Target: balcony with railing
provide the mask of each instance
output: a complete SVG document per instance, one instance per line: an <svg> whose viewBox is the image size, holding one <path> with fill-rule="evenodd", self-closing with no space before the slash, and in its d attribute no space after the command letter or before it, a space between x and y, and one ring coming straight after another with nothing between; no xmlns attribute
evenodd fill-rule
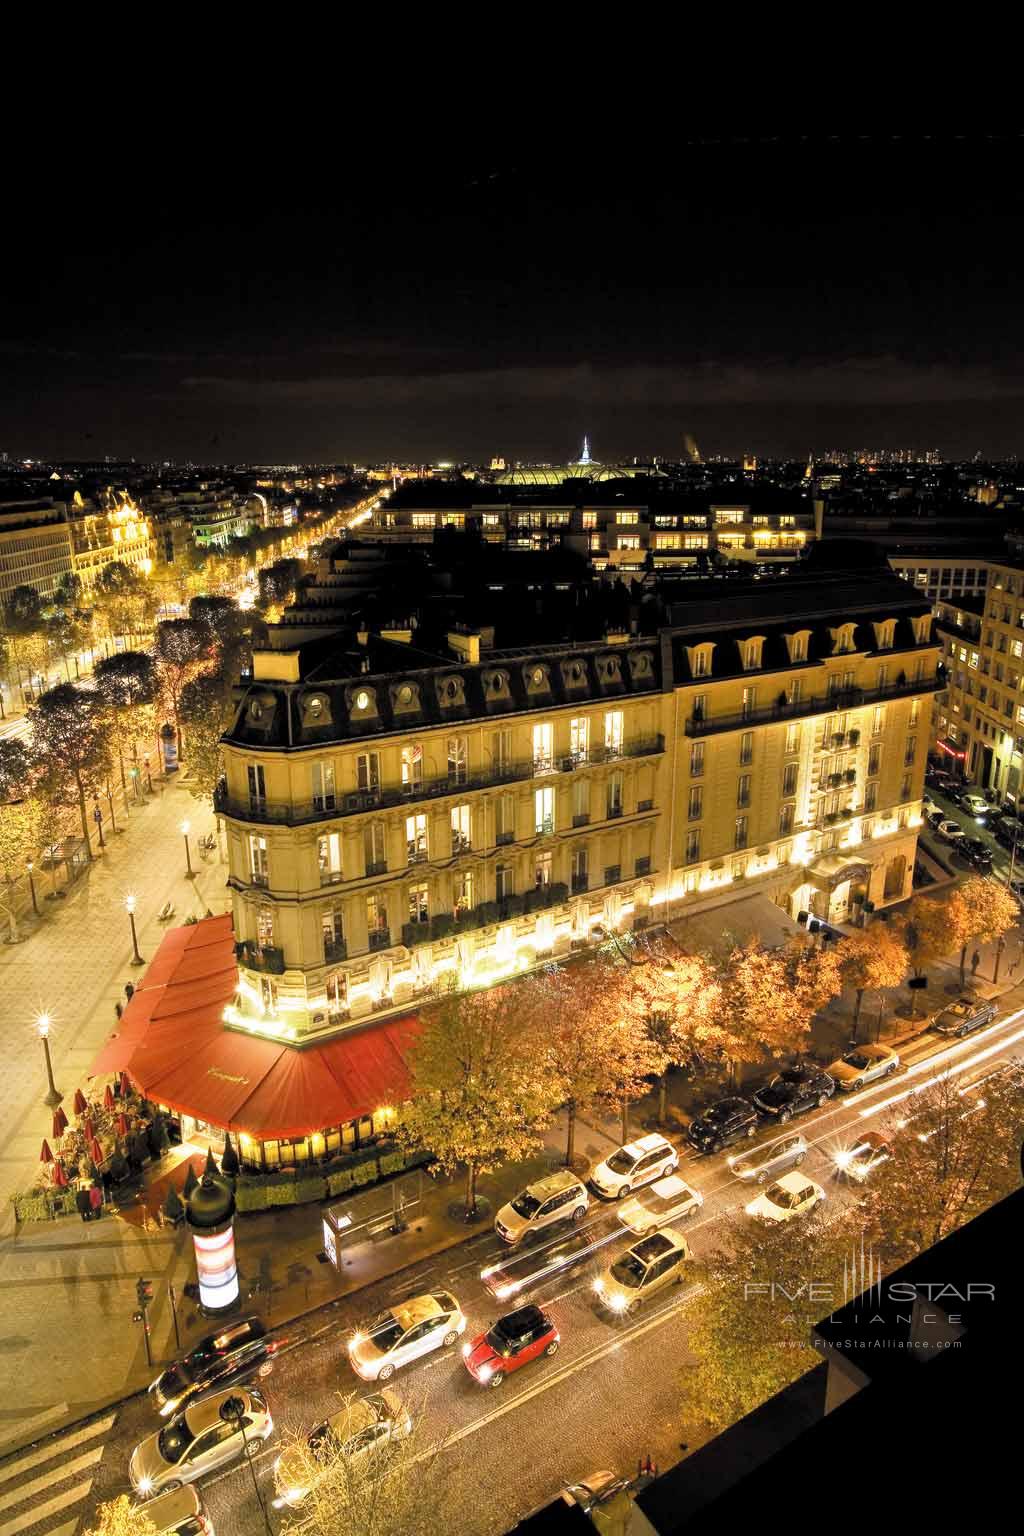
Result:
<svg viewBox="0 0 1024 1536"><path fill-rule="evenodd" d="M306 801L277 802L261 797L231 794L222 781L214 791L214 811L245 822L296 825L354 815L381 808L393 808L425 800L549 776L570 773L583 766L598 766L614 761L662 754L665 749L664 736L660 734L625 742L620 746L591 748L585 753L565 754L539 760L549 766L541 766L532 758L496 763L476 773L446 774L393 788L375 787L337 796L336 804L330 809L323 797Z"/></svg>
<svg viewBox="0 0 1024 1536"><path fill-rule="evenodd" d="M454 912L441 913L422 921L406 923L402 929L402 942L408 949L422 943L446 938L491 925L506 922L515 918L562 904L568 899L569 889L564 883L546 883L538 886L526 892L483 903Z"/></svg>
<svg viewBox="0 0 1024 1536"><path fill-rule="evenodd" d="M368 931L368 948L372 951L379 951L390 947L391 942L389 926L379 926Z"/></svg>
<svg viewBox="0 0 1024 1536"><path fill-rule="evenodd" d="M807 699L790 700L783 695L771 703L731 713L694 715L685 721L685 734L691 738L748 728L752 725L790 721L910 696L936 692L941 685L936 677L917 680L908 680L874 688L848 688Z"/></svg>
<svg viewBox="0 0 1024 1536"><path fill-rule="evenodd" d="M235 943L235 954L237 962L242 966L250 970L266 974L280 975L284 973L285 967L283 949L271 946L260 946L255 941L247 940Z"/></svg>

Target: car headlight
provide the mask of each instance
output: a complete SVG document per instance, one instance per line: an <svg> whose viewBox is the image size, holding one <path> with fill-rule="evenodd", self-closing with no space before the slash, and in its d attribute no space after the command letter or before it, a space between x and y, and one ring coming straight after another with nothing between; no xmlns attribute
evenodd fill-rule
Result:
<svg viewBox="0 0 1024 1536"><path fill-rule="evenodd" d="M760 1209L757 1202L755 1201L748 1204L745 1208L747 1214L753 1216L760 1214Z"/></svg>
<svg viewBox="0 0 1024 1536"><path fill-rule="evenodd" d="M848 1150L841 1150L834 1155L834 1161L837 1168L844 1170L848 1168L852 1160L853 1154Z"/></svg>
<svg viewBox="0 0 1024 1536"><path fill-rule="evenodd" d="M365 1339L365 1335L359 1332L357 1332L352 1335L348 1345L349 1352L354 1351Z"/></svg>
<svg viewBox="0 0 1024 1536"><path fill-rule="evenodd" d="M616 1293L609 1297L608 1304L613 1311L620 1312L626 1309L626 1299L621 1295Z"/></svg>
<svg viewBox="0 0 1024 1536"><path fill-rule="evenodd" d="M600 1295L604 1290L604 1283L602 1279L598 1278L593 1283L593 1290Z"/></svg>
<svg viewBox="0 0 1024 1536"><path fill-rule="evenodd" d="M139 1479L137 1486L139 1494L145 1497L153 1490L153 1479L149 1476L144 1476Z"/></svg>
<svg viewBox="0 0 1024 1536"><path fill-rule="evenodd" d="M464 1357L468 1357L472 1351L472 1343L467 1342L462 1345L462 1353Z"/></svg>
<svg viewBox="0 0 1024 1536"><path fill-rule="evenodd" d="M167 1401L159 1410L161 1416L164 1417L171 1415L178 1407L180 1399L176 1398Z"/></svg>
<svg viewBox="0 0 1024 1536"><path fill-rule="evenodd" d="M479 1367L477 1374L480 1381L485 1383L490 1380L494 1373L491 1366L484 1364Z"/></svg>

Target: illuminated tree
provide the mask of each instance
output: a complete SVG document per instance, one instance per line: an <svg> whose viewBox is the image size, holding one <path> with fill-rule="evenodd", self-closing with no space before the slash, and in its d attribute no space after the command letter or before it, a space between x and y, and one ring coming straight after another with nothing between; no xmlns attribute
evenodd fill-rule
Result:
<svg viewBox="0 0 1024 1536"><path fill-rule="evenodd" d="M122 1494L113 1500L98 1505L93 1523L83 1536L159 1536L156 1526L146 1511L145 1505L137 1505L126 1495Z"/></svg>
<svg viewBox="0 0 1024 1536"><path fill-rule="evenodd" d="M885 1120L871 1123L892 1136L893 1156L868 1183L862 1202L867 1241L889 1270L926 1250L1021 1185L1021 1104L1024 1091L1024 1067L1016 1061L1007 1071L997 1071L980 1087L963 1090L963 1076L946 1073L926 1088L894 1105Z"/></svg>
<svg viewBox="0 0 1024 1536"><path fill-rule="evenodd" d="M623 974L625 989L622 1005L641 1022L666 1059L659 1079L659 1121L666 1118L668 1067L702 1064L709 1058L721 1055L727 1041L720 1028L719 984L713 963L705 956L685 954L671 939L663 937L643 939L632 947L630 969Z"/></svg>
<svg viewBox="0 0 1024 1536"><path fill-rule="evenodd" d="M964 945L970 941L964 931L962 906L954 909L954 920L961 925L955 928L947 920L948 903L941 902L933 898L915 897L910 904L905 916L897 920L895 927L906 948L915 979L922 978L928 965L942 958L955 945ZM913 1017L917 1009L917 989L911 992Z"/></svg>
<svg viewBox="0 0 1024 1536"><path fill-rule="evenodd" d="M77 804L87 856L92 859L86 801L87 794L95 791L109 773L111 757L106 709L100 693L71 684L62 685L42 695L28 713L34 752L43 782L41 790L63 804Z"/></svg>
<svg viewBox="0 0 1024 1536"><path fill-rule="evenodd" d="M682 1370L688 1410L697 1412L715 1433L727 1428L822 1361L810 1345L811 1327L846 1299L843 1290L844 1265L853 1246L859 1246L859 1224L854 1213L828 1219L816 1212L800 1218L798 1235L789 1223L766 1224L741 1212L716 1226L714 1244L696 1269L699 1282L687 1304L687 1344L690 1360Z"/></svg>
<svg viewBox="0 0 1024 1536"><path fill-rule="evenodd" d="M204 673L186 683L182 691L179 705L181 721L187 729L189 774L186 785L196 799L209 800L222 773L222 755L220 739L232 722L236 707L223 677L218 673Z"/></svg>
<svg viewBox="0 0 1024 1536"><path fill-rule="evenodd" d="M10 660L14 663L19 683L23 683L25 677L31 678L45 662L47 648L43 630L43 603L36 589L28 584L13 589L3 604L3 628Z"/></svg>
<svg viewBox="0 0 1024 1536"><path fill-rule="evenodd" d="M128 749L137 768L140 744L153 738L155 731L154 703L158 693L158 676L153 658L145 652L125 651L100 660L93 671L96 685L111 715L114 727L122 788L125 788L124 751Z"/></svg>
<svg viewBox="0 0 1024 1536"><path fill-rule="evenodd" d="M422 1027L411 1052L412 1090L397 1133L405 1145L429 1150L447 1174L462 1166L466 1173L466 1212L471 1220L477 1213L477 1178L510 1160L520 1160L539 1149L543 1132L558 1101L560 1084L548 1069L547 1034L543 1017L512 989L499 987L473 992L447 991L421 1012Z"/></svg>
<svg viewBox="0 0 1024 1536"><path fill-rule="evenodd" d="M370 1455L356 1460L341 1448L365 1419L356 1415L353 1396L341 1399L335 1412L340 1418L337 1435L327 1436L313 1452L304 1433L284 1437L279 1458L298 1486L310 1490L296 1510L292 1529L318 1536L434 1536L441 1531L458 1531L464 1528L464 1512L474 1499L468 1463L448 1449L444 1435L428 1443L421 1401L408 1405L413 1422L411 1434L384 1442ZM353 1430L345 1431L349 1415Z"/></svg>
<svg viewBox="0 0 1024 1536"><path fill-rule="evenodd" d="M843 984L854 989L856 997L851 1036L856 1040L863 998L865 991L882 991L900 986L907 970L907 950L899 935L885 922L876 922L868 929L857 929L844 938L838 952Z"/></svg>
<svg viewBox="0 0 1024 1536"><path fill-rule="evenodd" d="M182 690L189 681L211 665L213 646L212 634L206 624L190 618L163 621L157 627L155 653L162 697L174 723L179 753L182 745L180 706Z"/></svg>
<svg viewBox="0 0 1024 1536"><path fill-rule="evenodd" d="M723 1042L722 1054L734 1072L739 1063L761 1061L765 1056L776 1057L800 1048L809 1020L795 1013L788 992L787 960L784 951L764 949L755 934L744 944L734 946L719 971L716 1020Z"/></svg>
<svg viewBox="0 0 1024 1536"><path fill-rule="evenodd" d="M31 800L0 801L0 867L3 873L3 906L7 916L10 942L18 942L17 904L19 883L25 871L25 861L35 853L34 834L34 822Z"/></svg>
<svg viewBox="0 0 1024 1536"><path fill-rule="evenodd" d="M130 638L139 631L142 614L145 607L146 580L137 569L121 561L113 561L101 569L96 581L94 595L95 606L106 620L111 636L126 636Z"/></svg>
<svg viewBox="0 0 1024 1536"><path fill-rule="evenodd" d="M809 1033L816 1015L842 992L841 957L834 943L820 945L796 936L786 944L781 953L791 1027L798 1038Z"/></svg>
<svg viewBox="0 0 1024 1536"><path fill-rule="evenodd" d="M1016 899L1005 886L975 874L967 878L956 891L955 897L966 909L970 937L967 942L984 943L998 939L1020 921L1020 909ZM961 953L961 986L965 978L966 943Z"/></svg>

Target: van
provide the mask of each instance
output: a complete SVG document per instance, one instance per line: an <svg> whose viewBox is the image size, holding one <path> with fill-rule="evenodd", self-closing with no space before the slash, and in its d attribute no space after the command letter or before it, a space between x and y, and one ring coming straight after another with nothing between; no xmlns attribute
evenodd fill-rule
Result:
<svg viewBox="0 0 1024 1536"><path fill-rule="evenodd" d="M556 1223L568 1220L575 1222L582 1220L589 1206L589 1197L586 1188L577 1176L566 1168L532 1183L497 1213L494 1230L505 1243L514 1245Z"/></svg>

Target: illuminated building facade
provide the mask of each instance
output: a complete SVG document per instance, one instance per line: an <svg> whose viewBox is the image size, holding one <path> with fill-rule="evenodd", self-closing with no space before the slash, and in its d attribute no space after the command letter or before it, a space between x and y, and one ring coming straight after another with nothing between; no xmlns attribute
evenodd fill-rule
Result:
<svg viewBox="0 0 1024 1536"><path fill-rule="evenodd" d="M228 1021L284 1039L297 1039L412 1006L443 976L482 986L619 931L707 909L751 891L763 892L794 915L803 909L839 921L910 894L937 657L930 606L885 571L729 588L704 586L658 630L539 648L489 649L481 632L449 632L444 655L371 635L257 653L234 725L223 740L226 774L215 803L227 826L240 990Z"/></svg>
<svg viewBox="0 0 1024 1536"><path fill-rule="evenodd" d="M84 502L77 492L68 512L72 536L74 571L81 582L84 595L92 592L103 569L117 561L146 576L152 571L156 547L148 517L125 493L104 498L106 504L98 506Z"/></svg>

